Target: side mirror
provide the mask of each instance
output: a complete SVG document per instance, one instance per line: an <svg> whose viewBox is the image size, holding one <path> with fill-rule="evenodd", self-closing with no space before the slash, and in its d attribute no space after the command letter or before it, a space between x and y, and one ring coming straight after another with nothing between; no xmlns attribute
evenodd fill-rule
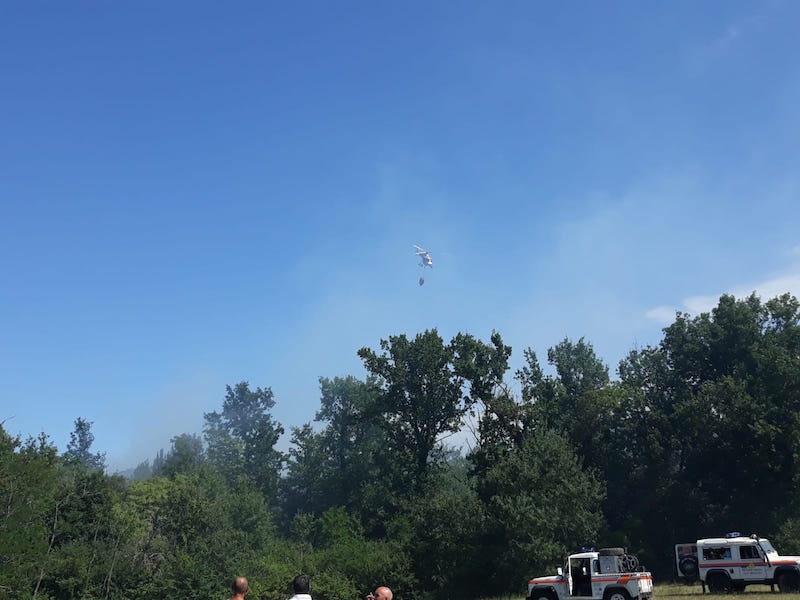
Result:
<svg viewBox="0 0 800 600"><path fill-rule="evenodd" d="M557 570L557 575L562 576L563 576L563 569L560 567L558 567Z"/></svg>

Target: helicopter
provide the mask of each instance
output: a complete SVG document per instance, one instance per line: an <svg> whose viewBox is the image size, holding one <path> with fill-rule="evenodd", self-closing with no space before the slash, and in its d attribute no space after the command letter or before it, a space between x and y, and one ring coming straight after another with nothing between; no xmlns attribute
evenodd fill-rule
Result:
<svg viewBox="0 0 800 600"><path fill-rule="evenodd" d="M433 262L431 257L429 251L417 245L413 245L416 250L415 255L420 257L420 261L419 266L424 268L425 267L433 267ZM424 283L424 278L420 277L418 282L421 287Z"/></svg>
<svg viewBox="0 0 800 600"><path fill-rule="evenodd" d="M417 245L413 245L416 250L415 255L420 256L420 267L433 267L433 262L431 257L429 251Z"/></svg>

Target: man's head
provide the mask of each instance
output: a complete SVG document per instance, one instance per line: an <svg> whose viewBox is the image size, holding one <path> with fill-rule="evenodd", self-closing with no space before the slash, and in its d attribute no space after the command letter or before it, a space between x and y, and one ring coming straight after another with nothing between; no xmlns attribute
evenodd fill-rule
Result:
<svg viewBox="0 0 800 600"><path fill-rule="evenodd" d="M392 600L393 596L391 589L385 586L381 586L376 589L374 595L374 600Z"/></svg>
<svg viewBox="0 0 800 600"><path fill-rule="evenodd" d="M293 590L295 594L310 594L310 580L309 576L304 574L300 574L295 577L293 581Z"/></svg>
<svg viewBox="0 0 800 600"><path fill-rule="evenodd" d="M235 595L241 594L242 595L246 594L249 590L249 585L247 579L243 577L237 577L234 581L232 585L232 590Z"/></svg>

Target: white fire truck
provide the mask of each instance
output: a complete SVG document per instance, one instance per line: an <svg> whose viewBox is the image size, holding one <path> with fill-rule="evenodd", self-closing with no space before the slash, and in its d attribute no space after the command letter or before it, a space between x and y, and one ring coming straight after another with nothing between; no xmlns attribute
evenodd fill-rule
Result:
<svg viewBox="0 0 800 600"><path fill-rule="evenodd" d="M569 555L566 559L563 568L559 567L556 575L531 579L528 585L527 600L554 600L585 599L590 598L596 600L649 600L653 594L652 575L639 565L635 555L626 554L623 548L604 548L596 551L592 550Z"/></svg>
<svg viewBox="0 0 800 600"><path fill-rule="evenodd" d="M747 585L758 584L778 585L779 590L784 593L800 593L800 556L780 556L767 539L754 534L748 537L734 531L721 538L700 539L695 542L676 544L675 549L675 559L678 576L688 581L700 581L705 591L706 585L711 593L725 593L744 590Z"/></svg>

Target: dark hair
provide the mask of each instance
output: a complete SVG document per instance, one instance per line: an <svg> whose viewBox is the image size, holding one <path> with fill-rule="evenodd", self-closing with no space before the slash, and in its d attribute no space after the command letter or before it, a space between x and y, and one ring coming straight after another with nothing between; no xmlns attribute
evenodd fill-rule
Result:
<svg viewBox="0 0 800 600"><path fill-rule="evenodd" d="M300 574L295 577L293 581L293 590L295 594L309 594L310 590L310 580L309 576L304 574Z"/></svg>

